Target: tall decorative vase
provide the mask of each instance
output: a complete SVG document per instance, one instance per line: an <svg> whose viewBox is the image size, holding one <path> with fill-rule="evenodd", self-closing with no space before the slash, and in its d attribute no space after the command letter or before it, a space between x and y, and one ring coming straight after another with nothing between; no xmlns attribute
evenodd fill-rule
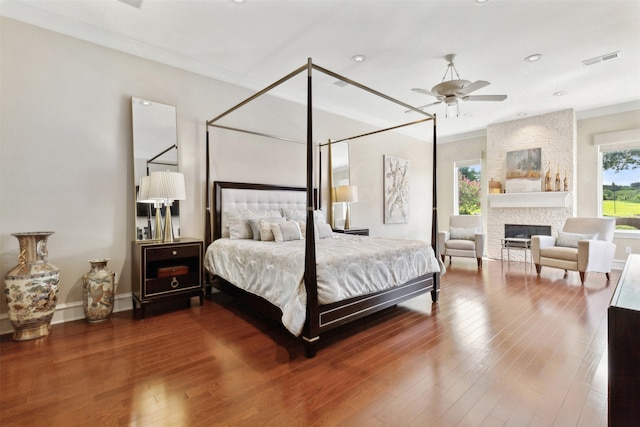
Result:
<svg viewBox="0 0 640 427"><path fill-rule="evenodd" d="M90 322L98 322L106 320L112 314L114 302L115 284L115 272L109 271L107 267L108 258L90 259L91 270L83 276L83 292L84 296L83 301L84 311L86 319Z"/></svg>
<svg viewBox="0 0 640 427"><path fill-rule="evenodd" d="M48 335L52 318L56 309L59 278L59 269L47 261L48 252L47 247L47 239L54 232L29 232L11 234L18 239L20 250L18 260L19 264L8 272L5 276L5 292L8 308L8 316L14 328L13 339L19 341L33 339Z"/></svg>

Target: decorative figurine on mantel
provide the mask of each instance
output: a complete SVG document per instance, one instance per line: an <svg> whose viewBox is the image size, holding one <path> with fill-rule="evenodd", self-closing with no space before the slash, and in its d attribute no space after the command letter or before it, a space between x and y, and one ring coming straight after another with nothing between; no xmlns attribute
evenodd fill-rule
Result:
<svg viewBox="0 0 640 427"><path fill-rule="evenodd" d="M555 191L561 191L561 184L560 173L560 169L558 165L557 175L556 173L555 182Z"/></svg>
<svg viewBox="0 0 640 427"><path fill-rule="evenodd" d="M545 175L545 184L544 191L552 191L551 184L551 179L550 164L550 160L548 163L548 167L547 171Z"/></svg>
<svg viewBox="0 0 640 427"><path fill-rule="evenodd" d="M565 175L563 183L563 188L566 193L568 190L568 183L567 172L565 169Z"/></svg>

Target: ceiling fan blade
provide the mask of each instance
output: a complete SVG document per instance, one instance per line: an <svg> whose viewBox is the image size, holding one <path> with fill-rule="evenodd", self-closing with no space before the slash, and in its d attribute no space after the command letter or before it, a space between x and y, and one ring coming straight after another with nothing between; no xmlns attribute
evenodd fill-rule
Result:
<svg viewBox="0 0 640 427"><path fill-rule="evenodd" d="M439 94L435 93L434 93L425 89L417 88L413 88L412 91L420 93L425 95L437 97L439 96Z"/></svg>
<svg viewBox="0 0 640 427"><path fill-rule="evenodd" d="M442 101L438 101L418 107L416 107L417 109L422 110L430 106L436 105L442 103ZM408 110L404 112L407 113L415 111L413 110Z"/></svg>
<svg viewBox="0 0 640 427"><path fill-rule="evenodd" d="M506 99L508 95L469 95L471 96L466 96L461 98L462 100L467 101L502 101Z"/></svg>
<svg viewBox="0 0 640 427"><path fill-rule="evenodd" d="M484 81L480 80L469 84L464 87L456 92L457 95L462 96L466 95L474 91L478 90L487 86L491 84L487 81Z"/></svg>

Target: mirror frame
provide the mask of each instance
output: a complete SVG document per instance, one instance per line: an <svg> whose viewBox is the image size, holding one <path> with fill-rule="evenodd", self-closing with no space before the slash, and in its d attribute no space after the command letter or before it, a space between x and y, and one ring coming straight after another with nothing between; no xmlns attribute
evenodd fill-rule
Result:
<svg viewBox="0 0 640 427"><path fill-rule="evenodd" d="M169 170L178 172L177 115L175 106L133 97L132 98L133 167L135 206L134 212L135 236L136 241L152 240L152 226L155 222L155 213L152 205L145 203L138 203L137 198L141 178L148 175L152 172ZM180 232L179 202L175 200L171 209L175 236L179 238ZM160 210L164 218L165 207Z"/></svg>

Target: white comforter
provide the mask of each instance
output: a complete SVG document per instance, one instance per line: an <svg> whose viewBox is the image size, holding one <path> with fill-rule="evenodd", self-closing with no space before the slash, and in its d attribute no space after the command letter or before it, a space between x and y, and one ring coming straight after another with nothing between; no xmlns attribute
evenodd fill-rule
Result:
<svg viewBox="0 0 640 427"><path fill-rule="evenodd" d="M425 273L441 271L431 246L421 241L380 238L335 234L336 238L316 241L318 297L320 304L326 304L394 287ZM306 291L303 280L304 266L304 240L284 242L265 242L250 240L234 240L224 238L214 241L206 250L205 267L212 273L247 291L262 297L281 309L283 325L293 334L300 335L304 324L306 313Z"/></svg>

